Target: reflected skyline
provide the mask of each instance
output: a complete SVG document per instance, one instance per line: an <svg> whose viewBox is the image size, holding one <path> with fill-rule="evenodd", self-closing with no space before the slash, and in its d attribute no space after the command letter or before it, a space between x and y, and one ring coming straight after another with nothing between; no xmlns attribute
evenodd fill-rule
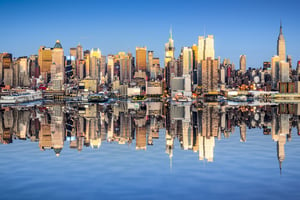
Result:
<svg viewBox="0 0 300 200"><path fill-rule="evenodd" d="M95 149L104 148L101 143L109 143L135 146L136 150L147 151L148 146L155 146L158 139L165 140L165 153L169 156L171 168L174 148L190 151L197 154L200 161L207 162L214 162L214 152L216 145L216 140L230 139L232 134L239 131L240 143L247 142L247 130L255 128L261 129L262 135L270 135L272 140L276 143L276 149L280 172L285 159L285 143L292 141L291 129L296 128L299 136L300 120L299 122L300 104L281 104L277 106L235 106L221 105L217 103L206 103L198 106L181 104L165 105L160 102L148 102L144 104L125 102L121 102L117 105L107 105L87 104L83 105L71 104L57 104L38 106L32 108L20 107L7 107L2 109L0 113L0 140L2 144L10 144L17 140L27 140L38 143L39 149L43 151L53 150L58 157L66 146L79 152L88 147Z"/></svg>

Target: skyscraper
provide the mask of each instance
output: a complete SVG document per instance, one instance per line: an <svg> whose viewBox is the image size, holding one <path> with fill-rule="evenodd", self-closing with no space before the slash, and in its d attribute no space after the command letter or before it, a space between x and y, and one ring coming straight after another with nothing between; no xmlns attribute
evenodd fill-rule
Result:
<svg viewBox="0 0 300 200"><path fill-rule="evenodd" d="M85 51L84 52L85 66L85 73L86 77L89 76L90 76L90 52L91 51L87 50Z"/></svg>
<svg viewBox="0 0 300 200"><path fill-rule="evenodd" d="M198 85L202 87L202 91L205 93L210 92L216 92L218 89L218 83L219 77L218 70L219 60L215 59L214 40L214 39L213 35L209 35L205 38L205 40L203 36L199 36L198 41L198 60L197 75Z"/></svg>
<svg viewBox="0 0 300 200"><path fill-rule="evenodd" d="M203 36L199 36L198 39L198 65L204 58L205 60L204 51L205 40Z"/></svg>
<svg viewBox="0 0 300 200"><path fill-rule="evenodd" d="M20 87L26 86L30 86L29 76L28 67L28 60L26 56L24 57L22 57L18 58L17 62L18 66L17 65L18 69L18 74L14 77L17 78L18 78L18 83L16 83L16 86L22 86Z"/></svg>
<svg viewBox="0 0 300 200"><path fill-rule="evenodd" d="M107 69L108 79L108 83L111 83L113 81L114 75L114 59L113 55L108 55L107 58Z"/></svg>
<svg viewBox="0 0 300 200"><path fill-rule="evenodd" d="M205 52L204 50L205 55L205 59L209 58L209 56L212 60L213 59L215 58L214 43L214 36L212 35L208 35L206 39L205 40Z"/></svg>
<svg viewBox="0 0 300 200"><path fill-rule="evenodd" d="M279 66L279 72L280 82L289 82L289 63L284 61L280 61Z"/></svg>
<svg viewBox="0 0 300 200"><path fill-rule="evenodd" d="M60 71L62 71L64 66L64 52L61 44L59 40L57 40L55 44L53 49L52 50L52 64L54 64L58 67Z"/></svg>
<svg viewBox="0 0 300 200"><path fill-rule="evenodd" d="M0 73L1 80L3 80L5 85L12 85L13 83L13 65L12 54L8 53L2 53L4 54L0 54L0 64L3 66L0 66L1 68L1 75Z"/></svg>
<svg viewBox="0 0 300 200"><path fill-rule="evenodd" d="M183 47L182 50L182 54L183 58L182 56L183 64L182 62L183 73L184 75L191 74L191 73L193 69L193 52L192 48L188 47Z"/></svg>
<svg viewBox="0 0 300 200"><path fill-rule="evenodd" d="M193 67L196 68L197 68L198 60L198 46L195 44L194 43L192 47L193 55Z"/></svg>
<svg viewBox="0 0 300 200"><path fill-rule="evenodd" d="M57 40L52 51L52 56L51 75L51 79L52 85L54 90L60 90L62 89L62 85L64 82L64 71L65 73L64 66L64 52L61 44L59 40Z"/></svg>
<svg viewBox="0 0 300 200"><path fill-rule="evenodd" d="M147 48L145 47L136 47L136 71L141 71L146 72L147 62Z"/></svg>
<svg viewBox="0 0 300 200"><path fill-rule="evenodd" d="M164 62L165 68L168 64L168 62L172 61L174 58L174 53L175 49L174 44L174 40L172 38L172 29L170 29L169 41L165 44L165 58Z"/></svg>
<svg viewBox="0 0 300 200"><path fill-rule="evenodd" d="M214 60L209 57L208 59L204 60L201 61L200 66L198 69L199 78L200 82L197 84L202 86L202 90L204 93L209 92L216 92L218 88L218 81L219 77L218 72L218 60L214 59Z"/></svg>
<svg viewBox="0 0 300 200"><path fill-rule="evenodd" d="M120 66L120 83L122 84L130 82L132 78L131 67L132 61L131 56L130 56L124 52L119 52Z"/></svg>
<svg viewBox="0 0 300 200"><path fill-rule="evenodd" d="M77 48L77 59L80 60L84 59L83 54L83 49L81 45L79 44L78 43L76 50Z"/></svg>
<svg viewBox="0 0 300 200"><path fill-rule="evenodd" d="M153 67L153 51L148 51L148 59L147 70L147 74L148 76L151 75L151 70Z"/></svg>
<svg viewBox="0 0 300 200"><path fill-rule="evenodd" d="M200 61L209 58L213 59L215 58L214 43L214 37L213 35L209 35L205 38L205 40L203 36L199 36L198 39L198 64L202 62Z"/></svg>
<svg viewBox="0 0 300 200"><path fill-rule="evenodd" d="M50 77L50 70L52 62L52 48L46 48L45 46L41 46L38 52L38 63L40 70L40 74L41 74L43 78L45 83L48 83L48 74Z"/></svg>
<svg viewBox="0 0 300 200"><path fill-rule="evenodd" d="M240 58L240 70L243 74L244 73L246 72L246 55L241 55Z"/></svg>
<svg viewBox="0 0 300 200"><path fill-rule="evenodd" d="M276 84L279 79L279 67L280 57L276 55L272 57L271 62L271 73L273 84L274 85Z"/></svg>
<svg viewBox="0 0 300 200"><path fill-rule="evenodd" d="M285 41L282 31L282 25L280 22L280 31L277 42L277 54L280 58L280 61L285 61L286 59L286 52Z"/></svg>
<svg viewBox="0 0 300 200"><path fill-rule="evenodd" d="M100 74L100 64L101 56L101 52L99 48L93 48L92 50L91 48L90 55L90 61L89 76L93 78L94 79L95 79L99 80Z"/></svg>

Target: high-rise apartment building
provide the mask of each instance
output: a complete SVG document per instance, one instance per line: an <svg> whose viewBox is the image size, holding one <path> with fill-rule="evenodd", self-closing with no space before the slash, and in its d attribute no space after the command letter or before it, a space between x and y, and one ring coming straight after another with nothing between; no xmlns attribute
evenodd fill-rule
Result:
<svg viewBox="0 0 300 200"><path fill-rule="evenodd" d="M205 60L202 60L198 69L199 81L200 82L197 84L202 86L202 90L204 93L209 92L216 92L218 89L218 82L219 78L218 69L218 61L219 60L215 59L214 60L209 57Z"/></svg>
<svg viewBox="0 0 300 200"><path fill-rule="evenodd" d="M146 72L147 64L147 48L145 47L136 47L136 71L141 71Z"/></svg>

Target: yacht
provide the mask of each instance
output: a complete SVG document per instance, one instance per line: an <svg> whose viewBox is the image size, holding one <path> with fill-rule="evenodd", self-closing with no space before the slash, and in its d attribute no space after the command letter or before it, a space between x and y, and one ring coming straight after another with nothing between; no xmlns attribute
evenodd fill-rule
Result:
<svg viewBox="0 0 300 200"><path fill-rule="evenodd" d="M41 91L27 90L23 90L25 91L21 91L11 94L12 95L2 96L0 98L0 104L16 104L35 101L42 100L43 98L42 93Z"/></svg>

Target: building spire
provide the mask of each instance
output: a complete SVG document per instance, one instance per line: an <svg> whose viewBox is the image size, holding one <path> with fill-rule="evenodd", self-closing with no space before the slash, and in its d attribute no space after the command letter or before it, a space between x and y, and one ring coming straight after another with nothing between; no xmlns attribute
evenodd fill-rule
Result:
<svg viewBox="0 0 300 200"><path fill-rule="evenodd" d="M170 27L170 36L169 36L171 40L172 38L172 24Z"/></svg>
<svg viewBox="0 0 300 200"><path fill-rule="evenodd" d="M284 34L282 32L282 21L280 19L280 35Z"/></svg>
<svg viewBox="0 0 300 200"><path fill-rule="evenodd" d="M282 161L279 160L279 164L280 172L280 176L282 173Z"/></svg>

